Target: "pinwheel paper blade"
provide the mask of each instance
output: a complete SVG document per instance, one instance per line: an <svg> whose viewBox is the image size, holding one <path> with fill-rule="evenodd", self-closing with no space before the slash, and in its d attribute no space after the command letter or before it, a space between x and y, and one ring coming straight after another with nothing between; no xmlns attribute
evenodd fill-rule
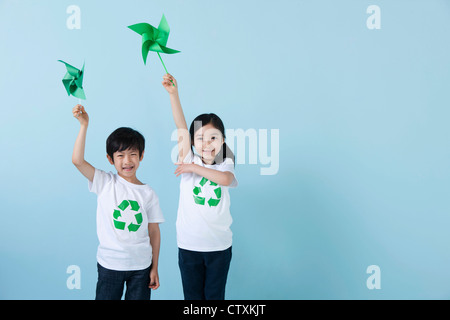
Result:
<svg viewBox="0 0 450 320"><path fill-rule="evenodd" d="M86 100L84 91L82 85L84 73L84 63L81 70L80 70L65 62L61 60L57 61L64 63L66 67L67 71L62 81L65 88L69 96L71 95L80 99Z"/></svg>
<svg viewBox="0 0 450 320"><path fill-rule="evenodd" d="M163 14L158 28L156 28L147 23L138 23L127 27L129 28L142 36L142 55L145 65L147 59L148 53L151 51L164 53L168 54L172 54L180 52L180 51L173 49L167 47L166 45L169 37L170 29L166 19Z"/></svg>

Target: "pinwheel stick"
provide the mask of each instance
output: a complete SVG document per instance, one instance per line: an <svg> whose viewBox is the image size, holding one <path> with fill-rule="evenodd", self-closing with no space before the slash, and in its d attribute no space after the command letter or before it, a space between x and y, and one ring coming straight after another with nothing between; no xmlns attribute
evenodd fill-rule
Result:
<svg viewBox="0 0 450 320"><path fill-rule="evenodd" d="M166 72L168 74L167 68L166 67L158 51L157 53L159 57ZM175 86L172 80L169 80L172 82L173 86Z"/></svg>

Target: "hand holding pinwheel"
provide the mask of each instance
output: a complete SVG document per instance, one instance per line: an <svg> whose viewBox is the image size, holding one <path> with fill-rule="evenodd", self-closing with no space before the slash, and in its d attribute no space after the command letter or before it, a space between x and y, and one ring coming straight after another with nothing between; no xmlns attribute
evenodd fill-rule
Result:
<svg viewBox="0 0 450 320"><path fill-rule="evenodd" d="M82 85L84 73L84 63L81 70L80 70L65 62L61 60L58 60L66 65L67 71L62 81L65 88L69 96L71 95L80 99L86 99L84 91Z"/></svg>
<svg viewBox="0 0 450 320"><path fill-rule="evenodd" d="M180 51L166 47L170 31L169 26L164 15L163 15L160 22L158 28L156 28L147 23L138 23L127 27L143 36L142 37L142 54L145 65L149 51L157 52L158 55L166 72L168 72L160 55L160 52L168 54L172 54L180 52Z"/></svg>

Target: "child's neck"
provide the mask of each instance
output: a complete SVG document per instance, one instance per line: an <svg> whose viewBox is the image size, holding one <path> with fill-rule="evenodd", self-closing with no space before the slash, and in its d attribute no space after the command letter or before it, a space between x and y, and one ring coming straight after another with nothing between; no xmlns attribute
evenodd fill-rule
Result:
<svg viewBox="0 0 450 320"><path fill-rule="evenodd" d="M211 159L207 160L203 158L202 157L202 162L207 165L211 165L214 164L214 159Z"/></svg>
<svg viewBox="0 0 450 320"><path fill-rule="evenodd" d="M119 173L118 174L119 176L125 180L133 184L140 185L145 185L140 181L139 181L135 175L131 177L127 177L123 176Z"/></svg>

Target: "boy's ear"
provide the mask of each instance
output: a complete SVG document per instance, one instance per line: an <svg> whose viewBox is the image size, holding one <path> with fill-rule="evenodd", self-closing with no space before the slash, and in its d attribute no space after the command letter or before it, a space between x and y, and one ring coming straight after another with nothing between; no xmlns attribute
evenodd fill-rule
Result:
<svg viewBox="0 0 450 320"><path fill-rule="evenodd" d="M145 153L144 149L141 154L140 160L138 161L142 161L144 157L144 151Z"/></svg>
<svg viewBox="0 0 450 320"><path fill-rule="evenodd" d="M114 165L114 162L112 158L107 154L107 158L110 163L110 164Z"/></svg>

